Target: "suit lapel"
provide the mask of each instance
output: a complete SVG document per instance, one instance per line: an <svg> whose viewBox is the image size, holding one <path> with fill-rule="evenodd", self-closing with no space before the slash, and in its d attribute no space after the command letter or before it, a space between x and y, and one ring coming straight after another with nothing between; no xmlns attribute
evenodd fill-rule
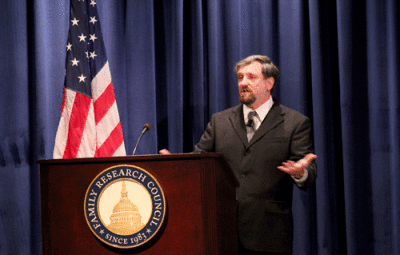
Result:
<svg viewBox="0 0 400 255"><path fill-rule="evenodd" d="M246 148L250 146L256 142L271 130L284 121L284 113L283 113L279 103L275 101L275 102L259 128L258 128L250 142L248 142L247 137L247 133L244 121L243 112L243 106L241 105L233 109L229 116L229 118L235 131Z"/></svg>
<svg viewBox="0 0 400 255"><path fill-rule="evenodd" d="M256 142L272 129L273 129L282 122L284 121L284 114L282 111L282 107L281 109L280 104L275 101L275 102L271 109L267 115L264 119L260 127L258 128L249 144L249 146L250 146Z"/></svg>
<svg viewBox="0 0 400 255"><path fill-rule="evenodd" d="M248 145L247 137L247 133L244 121L243 114L243 107L244 106L240 105L239 106L233 109L229 116L229 118L231 122L233 127L243 144L246 146Z"/></svg>

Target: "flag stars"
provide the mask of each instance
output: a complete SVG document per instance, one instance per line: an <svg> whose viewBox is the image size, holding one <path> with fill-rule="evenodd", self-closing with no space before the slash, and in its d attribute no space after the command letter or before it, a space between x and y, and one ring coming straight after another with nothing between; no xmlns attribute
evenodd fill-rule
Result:
<svg viewBox="0 0 400 255"><path fill-rule="evenodd" d="M90 21L88 22L93 23L94 26L95 24L98 20L97 21L95 16L91 17L90 16Z"/></svg>
<svg viewBox="0 0 400 255"><path fill-rule="evenodd" d="M79 80L79 82L85 82L86 76L82 76L84 75L82 73L81 76L78 76Z"/></svg>
<svg viewBox="0 0 400 255"><path fill-rule="evenodd" d="M72 45L69 41L67 45L66 48L67 46L67 51L71 51L72 47Z"/></svg>
<svg viewBox="0 0 400 255"><path fill-rule="evenodd" d="M78 61L75 57L72 61L71 59L72 65L73 66L78 66L79 59Z"/></svg>
<svg viewBox="0 0 400 255"><path fill-rule="evenodd" d="M77 37L81 40L78 41L84 41L85 42L87 35L86 37L83 33L79 36Z"/></svg>
<svg viewBox="0 0 400 255"><path fill-rule="evenodd" d="M96 4L94 0L92 0L90 4L91 5L94 7Z"/></svg>
<svg viewBox="0 0 400 255"><path fill-rule="evenodd" d="M94 59L97 55L96 56L95 51L91 52L90 53L90 58Z"/></svg>
<svg viewBox="0 0 400 255"><path fill-rule="evenodd" d="M88 40L92 40L94 42L97 38L95 35L95 34L91 35L90 34L90 39Z"/></svg>
<svg viewBox="0 0 400 255"><path fill-rule="evenodd" d="M75 16L73 20L71 20L72 24L72 26L77 25L78 26L79 19L78 21Z"/></svg>

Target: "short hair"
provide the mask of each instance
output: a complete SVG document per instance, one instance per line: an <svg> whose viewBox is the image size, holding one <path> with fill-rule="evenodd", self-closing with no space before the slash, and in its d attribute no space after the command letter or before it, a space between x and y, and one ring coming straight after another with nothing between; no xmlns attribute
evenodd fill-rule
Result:
<svg viewBox="0 0 400 255"><path fill-rule="evenodd" d="M234 72L237 74L239 68L247 65L250 64L255 61L261 63L262 71L264 78L266 79L270 77L274 78L274 87L279 75L279 71L278 67L275 66L269 57L262 55L251 55L241 60L235 64ZM273 88L271 91L272 92Z"/></svg>

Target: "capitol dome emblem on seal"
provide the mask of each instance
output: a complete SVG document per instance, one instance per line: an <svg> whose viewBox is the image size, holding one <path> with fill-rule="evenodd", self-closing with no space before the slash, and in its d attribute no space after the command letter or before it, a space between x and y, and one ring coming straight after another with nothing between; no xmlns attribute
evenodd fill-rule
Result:
<svg viewBox="0 0 400 255"><path fill-rule="evenodd" d="M113 247L125 249L133 248L142 245L147 242L156 235L163 223L166 210L166 203L164 193L158 181L147 171L139 167L131 165L116 165L105 170L96 176L88 188L85 196L84 207L84 211L87 224L94 235L103 242Z"/></svg>

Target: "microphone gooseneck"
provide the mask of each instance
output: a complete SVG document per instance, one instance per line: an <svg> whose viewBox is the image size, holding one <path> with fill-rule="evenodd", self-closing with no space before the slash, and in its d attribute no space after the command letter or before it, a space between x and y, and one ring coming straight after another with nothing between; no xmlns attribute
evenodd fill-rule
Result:
<svg viewBox="0 0 400 255"><path fill-rule="evenodd" d="M143 129L141 135L140 135L138 140L133 151L132 155L135 155L135 153L141 139L145 132L149 130L150 128L150 124L146 123L145 125L144 123Z"/></svg>

